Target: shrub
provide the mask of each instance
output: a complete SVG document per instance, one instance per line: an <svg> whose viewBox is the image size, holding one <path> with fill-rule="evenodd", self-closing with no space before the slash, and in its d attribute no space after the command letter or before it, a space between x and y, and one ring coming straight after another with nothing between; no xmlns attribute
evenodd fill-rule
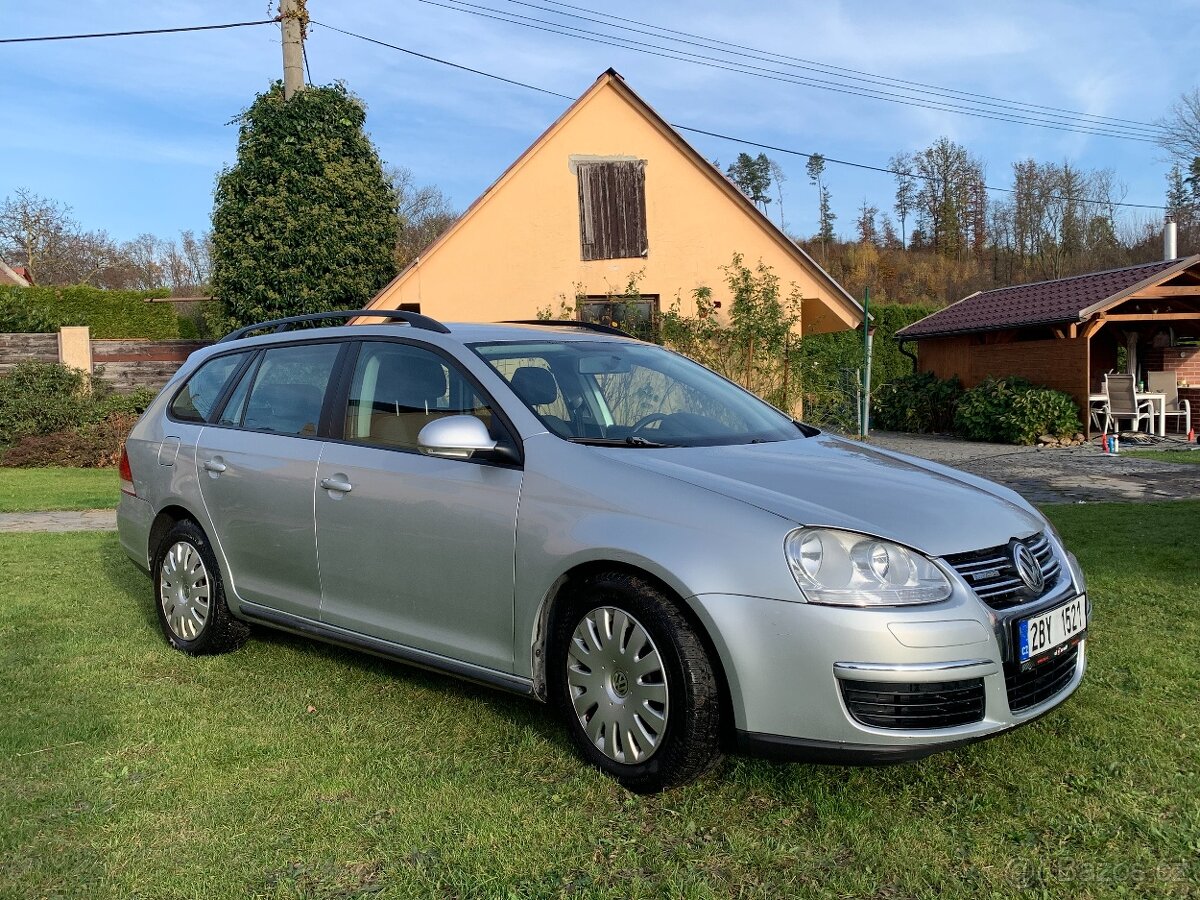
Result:
<svg viewBox="0 0 1200 900"><path fill-rule="evenodd" d="M64 287L46 286L22 287L8 286L0 287L0 331L31 333L54 331L63 326L89 326L92 339L188 339L196 336L196 323L179 317L170 303L147 303L148 298L165 297L168 291L110 291L86 285Z"/></svg>
<svg viewBox="0 0 1200 900"><path fill-rule="evenodd" d="M90 386L84 372L54 363L27 361L18 364L0 378L0 444L11 443L23 437L49 434L83 426L98 424L114 416L140 414L155 396L153 391L142 389L127 395L118 394L112 387L98 378L92 379Z"/></svg>
<svg viewBox="0 0 1200 900"><path fill-rule="evenodd" d="M874 426L884 430L921 433L949 433L954 428L956 407L963 392L962 383L956 378L941 380L932 374L923 372L899 377L881 386L873 394L872 422Z"/></svg>
<svg viewBox="0 0 1200 900"><path fill-rule="evenodd" d="M1012 377L1003 379L989 378L962 395L955 414L955 430L962 436L972 440L1017 444L1032 444L1043 434L1058 437L1069 436L1082 428L1076 405L1070 396L1062 392L1036 386L1023 378Z"/></svg>
<svg viewBox="0 0 1200 900"><path fill-rule="evenodd" d="M45 333L57 330L52 317L36 305L25 301L19 292L24 289L16 288L6 288L0 294L0 333L21 333L28 334Z"/></svg>
<svg viewBox="0 0 1200 900"><path fill-rule="evenodd" d="M117 413L101 422L41 435L25 436L5 452L0 466L15 467L38 467L61 466L84 468L111 468L119 464L122 443L137 420L137 415L130 413Z"/></svg>
<svg viewBox="0 0 1200 900"><path fill-rule="evenodd" d="M0 443L8 443L27 435L44 434L79 425L89 420L88 409L90 401L84 372L53 363L27 361L18 364L0 378Z"/></svg>

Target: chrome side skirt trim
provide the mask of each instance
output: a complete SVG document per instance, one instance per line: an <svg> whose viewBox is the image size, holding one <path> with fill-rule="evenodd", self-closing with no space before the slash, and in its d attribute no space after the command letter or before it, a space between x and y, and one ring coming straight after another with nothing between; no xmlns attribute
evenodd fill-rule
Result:
<svg viewBox="0 0 1200 900"><path fill-rule="evenodd" d="M858 680L868 675L884 681L935 681L945 677L956 679L974 678L994 674L999 671L998 662L986 659L966 659L929 663L883 663L861 662L834 662L834 675L840 679Z"/></svg>
<svg viewBox="0 0 1200 900"><path fill-rule="evenodd" d="M286 613L248 602L241 602L239 611L241 616L249 620L352 649L364 651L379 656L510 692L533 696L533 683L530 679L449 658L433 653Z"/></svg>

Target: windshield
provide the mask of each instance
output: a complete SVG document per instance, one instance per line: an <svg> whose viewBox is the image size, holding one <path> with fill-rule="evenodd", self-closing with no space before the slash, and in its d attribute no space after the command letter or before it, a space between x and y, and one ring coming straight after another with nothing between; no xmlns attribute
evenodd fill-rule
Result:
<svg viewBox="0 0 1200 900"><path fill-rule="evenodd" d="M471 348L507 381L514 392L553 434L575 442L636 447L673 446L706 446L787 440L800 437L803 433L792 420L756 397L689 359L654 345L617 342L538 342L473 344Z"/></svg>

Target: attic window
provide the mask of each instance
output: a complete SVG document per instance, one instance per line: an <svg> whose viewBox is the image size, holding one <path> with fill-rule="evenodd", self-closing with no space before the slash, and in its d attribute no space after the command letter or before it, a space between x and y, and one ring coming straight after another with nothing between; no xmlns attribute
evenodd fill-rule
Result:
<svg viewBox="0 0 1200 900"><path fill-rule="evenodd" d="M581 161L577 163L582 260L594 260L645 257L648 251L645 192L645 160L622 160L618 161Z"/></svg>

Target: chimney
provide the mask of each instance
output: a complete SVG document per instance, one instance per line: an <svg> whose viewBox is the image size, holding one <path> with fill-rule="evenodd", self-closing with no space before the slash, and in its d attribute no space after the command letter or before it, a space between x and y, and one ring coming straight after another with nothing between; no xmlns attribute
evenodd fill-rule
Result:
<svg viewBox="0 0 1200 900"><path fill-rule="evenodd" d="M1164 254L1163 259L1169 261L1177 258L1177 226L1172 215L1167 215L1164 223L1163 250Z"/></svg>

